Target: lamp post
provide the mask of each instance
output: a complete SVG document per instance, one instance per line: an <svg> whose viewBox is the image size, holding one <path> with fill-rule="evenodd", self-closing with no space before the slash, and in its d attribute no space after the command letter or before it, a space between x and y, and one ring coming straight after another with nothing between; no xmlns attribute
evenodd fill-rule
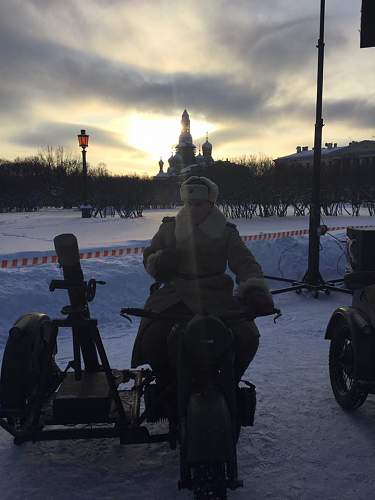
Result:
<svg viewBox="0 0 375 500"><path fill-rule="evenodd" d="M89 135L86 134L86 130L82 129L80 134L78 134L78 139L79 145L82 149L82 160L83 172L82 170L83 178L83 182L82 201L81 208L82 214L82 218L90 218L92 209L91 205L87 201L87 172L86 153L86 149L88 146Z"/></svg>

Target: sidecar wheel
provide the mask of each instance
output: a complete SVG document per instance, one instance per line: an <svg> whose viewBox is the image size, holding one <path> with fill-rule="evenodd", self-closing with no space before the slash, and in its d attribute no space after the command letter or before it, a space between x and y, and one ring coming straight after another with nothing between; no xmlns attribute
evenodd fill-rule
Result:
<svg viewBox="0 0 375 500"><path fill-rule="evenodd" d="M227 500L225 463L215 463L213 464L197 464L191 467L192 472L193 484L194 500Z"/></svg>
<svg viewBox="0 0 375 500"><path fill-rule="evenodd" d="M366 400L368 393L358 389L356 383L354 376L355 356L355 352L353 348L352 335L348 324L344 320L340 320L336 325L332 335L329 354L329 370L332 389L336 400L342 408L349 411L359 408Z"/></svg>

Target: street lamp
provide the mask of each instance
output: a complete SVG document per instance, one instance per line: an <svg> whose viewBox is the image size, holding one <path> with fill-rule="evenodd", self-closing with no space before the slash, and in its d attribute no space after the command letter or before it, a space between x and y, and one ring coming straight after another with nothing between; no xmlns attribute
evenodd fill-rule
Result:
<svg viewBox="0 0 375 500"><path fill-rule="evenodd" d="M86 130L82 129L80 134L78 134L78 139L79 145L82 149L82 154L83 176L83 187L82 198L83 198L81 206L82 218L90 218L91 214L92 208L90 204L88 204L87 197L87 172L86 153L86 149L88 146L89 135L86 134Z"/></svg>

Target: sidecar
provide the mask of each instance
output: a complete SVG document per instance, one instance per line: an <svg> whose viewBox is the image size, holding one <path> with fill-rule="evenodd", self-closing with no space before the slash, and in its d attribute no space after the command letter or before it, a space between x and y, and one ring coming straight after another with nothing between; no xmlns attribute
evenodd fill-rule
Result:
<svg viewBox="0 0 375 500"><path fill-rule="evenodd" d="M338 308L334 312L327 327L325 338L331 341L329 356L329 369L331 385L335 398L341 407L347 410L354 410L363 404L369 394L375 394L375 262L373 257L375 249L375 230L347 228L348 242L348 252L351 269L345 276L345 286L353 291L352 305Z"/></svg>

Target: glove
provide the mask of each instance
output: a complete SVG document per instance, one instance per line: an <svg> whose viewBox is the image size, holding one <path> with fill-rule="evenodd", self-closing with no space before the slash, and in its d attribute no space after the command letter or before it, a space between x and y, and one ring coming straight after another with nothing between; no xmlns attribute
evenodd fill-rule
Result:
<svg viewBox="0 0 375 500"><path fill-rule="evenodd" d="M165 249L157 252L156 259L154 264L155 274L155 278L159 281L168 281L176 274L178 265L178 255L176 250L172 249Z"/></svg>
<svg viewBox="0 0 375 500"><path fill-rule="evenodd" d="M245 293L243 297L243 301L246 308L247 308L256 315L263 315L272 314L274 310L274 304L272 296L268 290L264 290L257 288L249 288Z"/></svg>

